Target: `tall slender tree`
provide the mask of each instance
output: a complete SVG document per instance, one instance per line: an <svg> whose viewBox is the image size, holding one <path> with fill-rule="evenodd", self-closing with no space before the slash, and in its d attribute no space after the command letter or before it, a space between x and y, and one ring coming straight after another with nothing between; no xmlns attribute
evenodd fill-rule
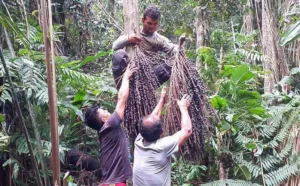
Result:
<svg viewBox="0 0 300 186"><path fill-rule="evenodd" d="M288 74L289 70L285 54L283 48L279 44L279 38L277 29L276 25L275 6L275 2L272 0L262 0L262 34L261 39L262 43L263 51L267 58L263 63L263 69L270 72L270 74L266 75L264 82L264 92L272 92L275 88L276 83L279 82L282 77Z"/></svg>

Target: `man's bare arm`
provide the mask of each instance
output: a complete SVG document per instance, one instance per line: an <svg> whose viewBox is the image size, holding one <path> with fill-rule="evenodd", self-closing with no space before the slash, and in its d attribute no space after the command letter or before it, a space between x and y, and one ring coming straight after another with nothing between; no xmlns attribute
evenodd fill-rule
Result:
<svg viewBox="0 0 300 186"><path fill-rule="evenodd" d="M123 121L125 109L127 100L128 100L129 92L129 81L133 74L137 69L138 68L127 67L127 68L123 76L122 83L118 93L118 100L116 108L117 109L115 110L118 114L119 116Z"/></svg>
<svg viewBox="0 0 300 186"><path fill-rule="evenodd" d="M188 112L188 108L190 104L191 100L191 97L186 94L185 94L180 101L178 99L177 103L180 109L181 115L181 130L174 134L174 136L177 136L179 141L178 143L180 148L183 144L184 144L191 135L192 133L192 126L191 119Z"/></svg>
<svg viewBox="0 0 300 186"><path fill-rule="evenodd" d="M163 87L161 93L160 99L154 110L152 111L151 115L156 115L154 116L160 117L161 115L162 110L164 106L166 98L166 87Z"/></svg>

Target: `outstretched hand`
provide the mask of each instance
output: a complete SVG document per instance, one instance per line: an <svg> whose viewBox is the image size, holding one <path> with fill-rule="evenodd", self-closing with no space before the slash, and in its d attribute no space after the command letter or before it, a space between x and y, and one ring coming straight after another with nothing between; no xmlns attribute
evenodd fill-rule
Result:
<svg viewBox="0 0 300 186"><path fill-rule="evenodd" d="M177 105L178 105L180 109L187 109L190 105L192 99L191 96L190 96L187 94L186 94L180 99L182 100L177 100Z"/></svg>
<svg viewBox="0 0 300 186"><path fill-rule="evenodd" d="M134 66L128 66L124 74L124 78L130 79L132 77L133 73L135 73L137 71L138 67Z"/></svg>

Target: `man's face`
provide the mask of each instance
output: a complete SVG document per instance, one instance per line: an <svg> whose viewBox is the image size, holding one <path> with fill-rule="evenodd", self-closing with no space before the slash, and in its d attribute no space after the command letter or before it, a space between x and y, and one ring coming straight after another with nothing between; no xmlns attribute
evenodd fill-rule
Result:
<svg viewBox="0 0 300 186"><path fill-rule="evenodd" d="M104 122L106 122L111 115L107 110L102 109L98 109L98 113L97 111L99 119Z"/></svg>
<svg viewBox="0 0 300 186"><path fill-rule="evenodd" d="M153 34L157 29L159 24L159 20L155 20L147 16L145 16L147 17L142 19L143 25L143 31L147 34Z"/></svg>

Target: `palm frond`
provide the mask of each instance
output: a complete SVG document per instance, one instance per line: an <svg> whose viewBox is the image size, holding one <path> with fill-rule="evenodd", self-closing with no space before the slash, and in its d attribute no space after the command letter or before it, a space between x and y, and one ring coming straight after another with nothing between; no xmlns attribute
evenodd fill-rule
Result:
<svg viewBox="0 0 300 186"><path fill-rule="evenodd" d="M242 54L246 57L246 59L253 61L257 61L261 62L265 60L265 56L255 51L249 51L242 49L238 49L237 51Z"/></svg>
<svg viewBox="0 0 300 186"><path fill-rule="evenodd" d="M251 173L252 177L256 178L257 177L260 175L261 175L261 168L257 165L255 164L251 161L246 160L243 158L243 154L241 153L238 155L233 155L232 153L232 157L234 161L238 164L246 166Z"/></svg>
<svg viewBox="0 0 300 186"><path fill-rule="evenodd" d="M277 146L287 138L289 134L289 131L291 127L294 123L299 121L300 109L299 109L300 107L298 107L291 113L288 119L282 121L286 121L288 122L283 122L283 126L282 128L277 134L271 141L267 143L267 145L273 148L277 147Z"/></svg>
<svg viewBox="0 0 300 186"><path fill-rule="evenodd" d="M89 82L100 81L100 78L98 77L86 74L83 73L78 71L67 68L61 68L59 69L63 76L64 76L69 79L75 79L79 81L85 82Z"/></svg>
<svg viewBox="0 0 300 186"><path fill-rule="evenodd" d="M208 183L202 184L200 185L203 186L261 186L258 184L249 182L241 180L237 180L227 179L225 180L220 180Z"/></svg>
<svg viewBox="0 0 300 186"><path fill-rule="evenodd" d="M298 159L299 160L295 162L291 162L280 168L276 170L265 175L266 185L271 186L278 185L283 182L287 180L290 177L294 175L296 175L300 173L300 160Z"/></svg>
<svg viewBox="0 0 300 186"><path fill-rule="evenodd" d="M11 19L0 11L0 24L8 30L8 32L12 32L16 34L17 37L23 45L27 48L29 48L30 44L30 40L28 40L25 34L18 28L17 24L12 21L11 20Z"/></svg>

